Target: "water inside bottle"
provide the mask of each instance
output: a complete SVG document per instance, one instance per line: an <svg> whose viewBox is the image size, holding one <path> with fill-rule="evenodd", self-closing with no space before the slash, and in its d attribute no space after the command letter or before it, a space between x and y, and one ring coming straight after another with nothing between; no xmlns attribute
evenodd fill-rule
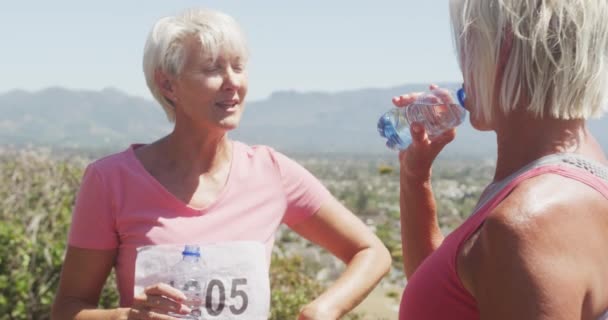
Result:
<svg viewBox="0 0 608 320"><path fill-rule="evenodd" d="M407 126L409 125L403 113L396 108L390 110L381 116L378 122L377 127L379 134L387 139L386 145L391 149L396 150L405 149L411 142L411 137ZM405 130L403 129L405 125Z"/></svg>
<svg viewBox="0 0 608 320"><path fill-rule="evenodd" d="M170 279L169 284L175 288L183 292L187 299L184 303L192 310L188 315L182 315L174 313L169 313L172 317L183 319L200 319L202 315L202 307L204 302L203 295L205 287L204 263L200 262L200 248L195 245L186 245L182 255L182 260L173 266L170 270Z"/></svg>
<svg viewBox="0 0 608 320"><path fill-rule="evenodd" d="M432 100L424 97L403 108L394 108L382 115L378 122L377 127L379 134L383 137L387 139L386 145L391 149L396 150L402 150L408 147L412 140L409 129L411 122L419 122L423 124L427 133L430 138L437 136L449 129L457 126L463 122L466 116L466 110L457 104L449 103L438 103L434 96Z"/></svg>
<svg viewBox="0 0 608 320"><path fill-rule="evenodd" d="M467 112L460 106L456 104L433 104L421 102L416 102L406 108L406 117L408 121L408 125L413 122L419 122L423 124L427 133L430 138L437 136L449 129L456 127L464 121Z"/></svg>
<svg viewBox="0 0 608 320"><path fill-rule="evenodd" d="M190 278L170 282L170 285L182 291L187 298L183 303L191 309L190 313L186 315L179 314L171 312L168 314L176 318L197 320L201 319L202 313L203 298L202 297L203 287L197 279Z"/></svg>

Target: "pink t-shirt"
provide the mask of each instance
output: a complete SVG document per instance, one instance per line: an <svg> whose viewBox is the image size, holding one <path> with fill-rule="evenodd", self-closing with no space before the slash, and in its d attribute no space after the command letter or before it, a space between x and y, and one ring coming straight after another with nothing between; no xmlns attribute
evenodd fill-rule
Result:
<svg viewBox="0 0 608 320"><path fill-rule="evenodd" d="M462 225L447 236L439 248L426 258L410 278L403 294L400 309L399 320L431 320L438 319L471 320L479 319L479 312L476 301L463 285L457 273L457 257L463 245L472 234L479 229L487 217L510 193L518 184L527 179L544 174L556 174L579 181L588 185L602 194L608 199L608 177L606 168L599 165L595 166L579 156L566 154L555 156L549 156L545 159L538 162L549 162L529 168L517 174L497 192L480 206L474 215L468 218ZM585 163L584 167L597 169L592 173L574 166L573 162ZM603 317L599 319L608 319L608 313Z"/></svg>
<svg viewBox="0 0 608 320"><path fill-rule="evenodd" d="M227 182L217 199L205 209L199 210L190 207L175 197L147 172L134 153L135 145L122 152L98 160L87 167L76 201L68 241L70 246L91 249L119 249L115 266L121 306L129 306L133 301L135 261L138 247L165 244L212 243L240 241L255 241L265 245L268 265L274 241L275 232L281 223L293 226L312 216L331 195L323 185L304 168L282 154L266 146L250 146L234 141L233 146L233 157Z"/></svg>

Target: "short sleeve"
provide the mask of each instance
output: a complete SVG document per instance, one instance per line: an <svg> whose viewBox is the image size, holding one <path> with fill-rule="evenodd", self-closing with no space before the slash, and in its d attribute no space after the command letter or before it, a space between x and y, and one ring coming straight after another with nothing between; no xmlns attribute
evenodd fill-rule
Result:
<svg viewBox="0 0 608 320"><path fill-rule="evenodd" d="M75 247L91 249L110 249L118 247L118 238L115 226L115 219L112 210L112 204L109 195L109 191L104 184L98 171L94 165L89 165L86 169L80 186L73 211L72 221L68 238L68 244Z"/></svg>
<svg viewBox="0 0 608 320"><path fill-rule="evenodd" d="M316 213L324 202L332 196L325 186L306 169L293 160L275 150L274 157L278 165L287 202L287 209L282 222L291 227L305 220Z"/></svg>

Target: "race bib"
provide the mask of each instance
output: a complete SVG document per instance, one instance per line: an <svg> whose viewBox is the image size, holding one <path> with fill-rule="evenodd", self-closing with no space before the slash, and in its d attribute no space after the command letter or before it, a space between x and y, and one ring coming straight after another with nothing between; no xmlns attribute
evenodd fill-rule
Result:
<svg viewBox="0 0 608 320"><path fill-rule="evenodd" d="M267 320L269 315L270 293L269 279L264 244L257 242L242 241L200 245L200 259L205 271L205 275L201 281L202 294L201 319L240 320L244 319ZM167 245L157 245L138 248L135 272L135 284L134 291L135 295L142 293L145 287L161 282L170 283L170 269L182 260L182 252L185 246Z"/></svg>

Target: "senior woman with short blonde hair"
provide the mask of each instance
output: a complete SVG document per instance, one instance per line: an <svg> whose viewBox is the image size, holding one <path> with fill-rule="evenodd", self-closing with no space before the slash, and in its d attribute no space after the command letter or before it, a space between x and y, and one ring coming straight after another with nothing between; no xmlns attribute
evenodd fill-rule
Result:
<svg viewBox="0 0 608 320"><path fill-rule="evenodd" d="M124 151L97 160L87 167L76 201L65 260L52 315L53 319L175 319L168 314L184 316L192 311L184 293L164 283L151 283L140 292L135 291L137 249L166 245L200 244L202 253L212 255L204 259L209 288L203 296L202 310L196 310L196 318L211 319L267 319L269 303L268 267L277 228L284 223L300 235L325 248L347 264L344 272L325 292L302 308L299 319L331 320L340 318L362 301L390 268L390 255L378 238L357 218L334 198L323 185L306 170L291 159L267 146L250 146L228 138L227 133L238 126L243 112L247 88L247 49L242 32L231 17L215 11L194 9L175 16L160 19L150 32L144 54L144 71L149 88L175 126L170 134L150 144L134 144ZM100 292L112 268L116 271L121 306L110 310L97 310ZM222 251L212 251L204 245L226 248Z"/></svg>
<svg viewBox="0 0 608 320"><path fill-rule="evenodd" d="M408 280L401 302L400 319L463 319L520 320L594 319L605 318L608 302L608 160L586 125L586 120L603 114L608 104L608 1L601 0L450 0L450 6L456 49L464 80L464 107L470 111L470 122L475 129L495 132L497 145L496 167L493 180L484 191L472 215L447 237L442 236L437 223L436 208L430 181L432 162L445 145L455 138L455 129L430 140L419 123L412 125L413 144L400 154L401 170L401 219L404 265ZM393 98L394 105L405 107L418 95L414 93ZM433 88L441 97L441 89Z"/></svg>

